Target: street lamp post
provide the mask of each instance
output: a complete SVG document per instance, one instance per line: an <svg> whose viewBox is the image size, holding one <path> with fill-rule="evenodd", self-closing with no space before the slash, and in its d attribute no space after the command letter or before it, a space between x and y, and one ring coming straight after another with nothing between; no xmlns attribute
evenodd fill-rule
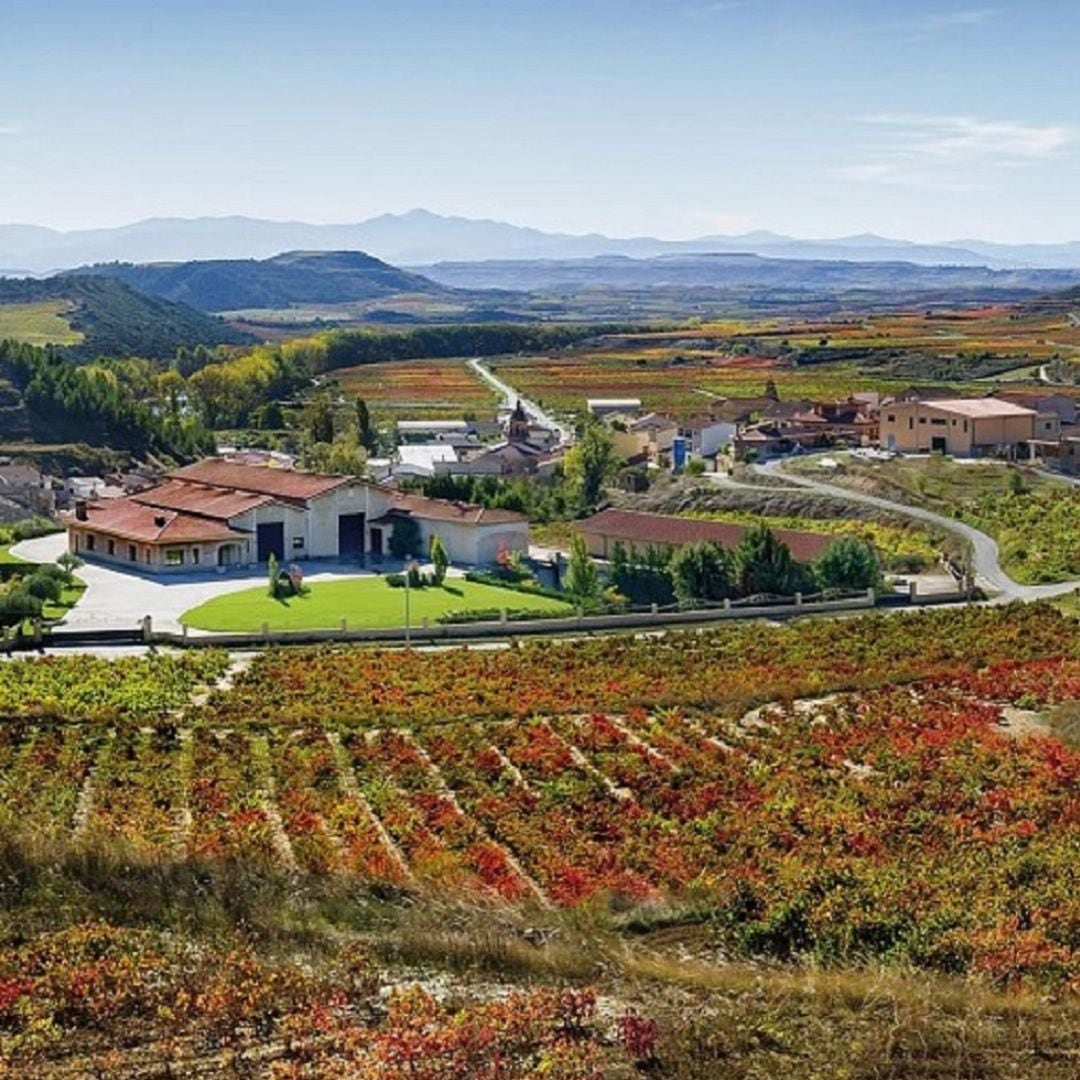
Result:
<svg viewBox="0 0 1080 1080"><path fill-rule="evenodd" d="M411 579L412 570L415 564L412 556L407 556L405 563L405 642L408 647L411 642L411 609L410 601Z"/></svg>

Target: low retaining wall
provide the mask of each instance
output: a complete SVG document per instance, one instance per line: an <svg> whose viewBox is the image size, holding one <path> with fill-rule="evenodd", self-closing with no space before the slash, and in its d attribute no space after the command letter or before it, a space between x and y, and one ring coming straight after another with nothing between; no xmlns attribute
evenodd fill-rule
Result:
<svg viewBox="0 0 1080 1080"><path fill-rule="evenodd" d="M223 633L156 631L148 615L137 629L87 630L39 627L30 636L5 632L0 643L2 651L103 647L125 645L157 645L243 649L277 646L344 643L416 643L421 644L497 640L528 636L585 634L595 632L688 626L749 619L782 620L824 614L862 611L879 607L905 607L964 602L962 593L922 595L888 594L879 598L871 592L832 600L791 600L781 603L746 605L736 604L682 611L651 609L612 615L586 615L519 621L507 618L491 622L436 624L424 622L412 628L348 629L346 623L335 629Z"/></svg>
<svg viewBox="0 0 1080 1080"><path fill-rule="evenodd" d="M753 618L784 619L816 614L863 610L874 608L877 602L872 593L838 600L747 606L729 606L680 611L651 610L612 615L577 616L531 620L502 620L495 622L444 624L422 624L407 631L404 627L349 630L345 628L297 631L268 631L260 633L178 633L148 630L146 640L153 643L184 646L235 648L326 643L361 643L400 642L427 643L510 638L522 636L553 635L682 626Z"/></svg>

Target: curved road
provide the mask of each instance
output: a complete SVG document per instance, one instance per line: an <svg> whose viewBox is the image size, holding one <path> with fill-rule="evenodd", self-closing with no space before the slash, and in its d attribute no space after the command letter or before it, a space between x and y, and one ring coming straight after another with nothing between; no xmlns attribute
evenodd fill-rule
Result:
<svg viewBox="0 0 1080 1080"><path fill-rule="evenodd" d="M998 600L1002 602L1015 599L1032 600L1051 598L1074 591L1079 586L1076 581L1047 585L1022 585L1012 580L1001 567L997 542L992 537L965 523L925 509L858 492L816 480L784 472L779 474L792 485L836 498L867 505L927 522L961 535L971 544L975 571L992 589L1000 593ZM762 475L778 474L782 460L776 460L754 467Z"/></svg>
<svg viewBox="0 0 1080 1080"><path fill-rule="evenodd" d="M494 374L477 357L467 361L468 367L480 378L494 388L502 396L504 407L512 409L518 401L528 416L537 423L559 433L561 443L568 444L573 441L574 435L572 427L557 420L532 401L518 394L514 388Z"/></svg>

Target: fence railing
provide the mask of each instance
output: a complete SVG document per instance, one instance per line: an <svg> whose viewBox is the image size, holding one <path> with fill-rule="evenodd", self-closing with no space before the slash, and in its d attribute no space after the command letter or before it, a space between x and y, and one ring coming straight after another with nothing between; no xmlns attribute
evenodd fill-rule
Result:
<svg viewBox="0 0 1080 1080"><path fill-rule="evenodd" d="M429 643L493 639L523 636L559 635L704 624L754 618L778 620L810 615L864 610L880 606L908 606L959 602L963 597L960 592L920 595L915 591L878 595L870 591L784 596L762 595L696 606L658 605L641 606L612 614L586 614L580 610L569 616L515 619L505 609L499 619L490 621L437 623L424 618L417 625L380 628L349 628L346 620L332 628L291 631L273 630L267 623L256 632L190 632L186 627L178 631L155 629L152 617L147 615L136 627L112 629L49 627L37 622L29 633L4 629L0 641L0 649L6 652L52 648L90 648L128 645L237 648L328 643Z"/></svg>

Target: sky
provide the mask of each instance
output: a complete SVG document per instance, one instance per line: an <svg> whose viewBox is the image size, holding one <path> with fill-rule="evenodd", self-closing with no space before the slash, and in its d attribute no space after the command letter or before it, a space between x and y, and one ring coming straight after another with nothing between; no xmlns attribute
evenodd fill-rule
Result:
<svg viewBox="0 0 1080 1080"><path fill-rule="evenodd" d="M1080 23L1071 0L860 1L854 0L75 0L0 0L0 220L67 229L117 225L152 216L245 215L283 220L343 222L420 207L441 213L498 219L554 231L681 237L768 229L809 238L871 232L923 241L965 238L1054 242L1080 239Z"/></svg>

